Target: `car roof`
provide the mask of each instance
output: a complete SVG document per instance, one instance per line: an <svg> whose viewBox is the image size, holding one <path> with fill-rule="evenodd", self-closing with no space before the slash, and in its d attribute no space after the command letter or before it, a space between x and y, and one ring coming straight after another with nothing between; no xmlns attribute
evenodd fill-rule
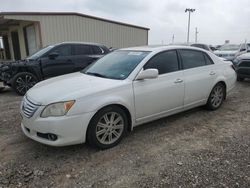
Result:
<svg viewBox="0 0 250 188"><path fill-rule="evenodd" d="M75 41L71 42L69 41L67 41L65 42L58 43L53 45L56 46L64 44L78 44L89 45L104 46L106 45L104 45L99 43L85 42L79 42Z"/></svg>
<svg viewBox="0 0 250 188"><path fill-rule="evenodd" d="M151 45L147 46L142 46L126 48L121 49L121 50L125 50L140 51L152 51L150 52L159 51L167 50L180 49L187 49L203 51L203 52L207 52L207 51L200 48L188 46L174 45Z"/></svg>

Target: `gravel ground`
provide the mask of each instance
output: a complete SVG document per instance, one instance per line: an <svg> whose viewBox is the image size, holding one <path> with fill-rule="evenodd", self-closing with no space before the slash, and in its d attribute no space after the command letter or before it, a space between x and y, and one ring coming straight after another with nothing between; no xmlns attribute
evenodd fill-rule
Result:
<svg viewBox="0 0 250 188"><path fill-rule="evenodd" d="M246 187L250 187L250 81L240 82L219 110L211 112L199 107L189 111L140 126L127 136L117 147L107 150L101 151L93 149L86 145L80 145L56 148L43 145L26 138L22 133L20 128L19 105L21 98L9 90L0 93L0 187L126 187Z"/></svg>

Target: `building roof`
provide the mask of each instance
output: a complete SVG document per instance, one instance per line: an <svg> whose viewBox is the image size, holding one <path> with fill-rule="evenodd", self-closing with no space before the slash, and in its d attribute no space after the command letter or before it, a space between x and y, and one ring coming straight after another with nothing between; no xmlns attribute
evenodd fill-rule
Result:
<svg viewBox="0 0 250 188"><path fill-rule="evenodd" d="M21 15L30 16L49 16L76 16L85 17L102 21L113 23L126 26L142 29L146 30L150 30L149 28L135 25L125 23L117 21L115 21L98 17L88 15L80 13L72 12L0 12L0 16L9 15Z"/></svg>

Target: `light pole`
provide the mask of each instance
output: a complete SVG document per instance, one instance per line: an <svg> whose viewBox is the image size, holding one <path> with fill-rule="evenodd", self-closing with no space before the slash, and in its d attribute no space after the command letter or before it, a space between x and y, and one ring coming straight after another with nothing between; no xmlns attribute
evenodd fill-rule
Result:
<svg viewBox="0 0 250 188"><path fill-rule="evenodd" d="M189 13L188 22L188 29L187 40L188 45L189 43L189 39L190 25L190 14L196 10L191 8L186 8L185 13L188 12Z"/></svg>

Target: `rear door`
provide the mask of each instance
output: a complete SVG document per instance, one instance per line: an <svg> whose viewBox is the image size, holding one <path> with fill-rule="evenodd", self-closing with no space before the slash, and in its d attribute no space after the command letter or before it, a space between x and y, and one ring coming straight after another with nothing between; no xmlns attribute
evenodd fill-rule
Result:
<svg viewBox="0 0 250 188"><path fill-rule="evenodd" d="M71 45L69 44L65 44L57 47L56 47L49 52L46 56L41 59L41 64L43 73L45 78L47 78L65 74L73 72L74 68L74 65L72 57L71 49ZM50 59L49 54L53 54L51 53L57 53L58 55L58 56L54 58L51 58Z"/></svg>
<svg viewBox="0 0 250 188"><path fill-rule="evenodd" d="M217 71L215 66L213 62L209 56L204 52L200 51L183 49L184 50L178 50L179 53L181 58L182 66L184 75L185 85L184 107L187 108L195 106L202 103L206 102L207 99L215 82L217 75Z"/></svg>
<svg viewBox="0 0 250 188"><path fill-rule="evenodd" d="M152 68L154 69L158 69L159 73L158 78L153 79L141 80L137 80L133 82L135 100L136 116L136 121L141 122L151 120L152 118L156 118L181 109L183 108L184 88L183 75L183 71L180 70L177 53L175 50L172 50L159 53L153 57L149 61L144 67L144 69L148 69Z"/></svg>

